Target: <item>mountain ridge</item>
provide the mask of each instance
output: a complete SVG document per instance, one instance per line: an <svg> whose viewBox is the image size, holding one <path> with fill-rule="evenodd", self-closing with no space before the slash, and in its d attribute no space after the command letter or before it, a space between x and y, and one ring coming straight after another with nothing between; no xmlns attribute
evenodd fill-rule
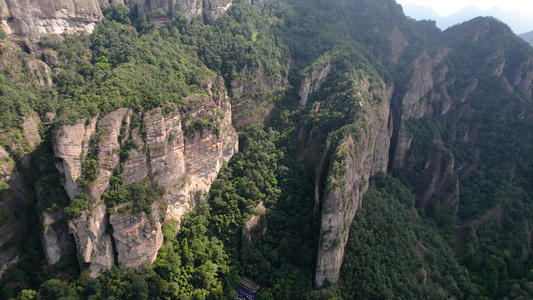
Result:
<svg viewBox="0 0 533 300"><path fill-rule="evenodd" d="M526 41L531 45L533 46L533 31L531 31L520 35L519 36Z"/></svg>
<svg viewBox="0 0 533 300"><path fill-rule="evenodd" d="M458 11L447 16L442 16L432 9L432 8L415 4L406 4L402 6L406 15L417 20L429 19L437 21L437 26L443 30L454 25L464 22L479 16L494 16L510 26L516 34L522 34L531 31L533 26L530 23L532 16L515 11L513 12L507 12L495 7L487 10L483 10L473 6L467 6Z"/></svg>

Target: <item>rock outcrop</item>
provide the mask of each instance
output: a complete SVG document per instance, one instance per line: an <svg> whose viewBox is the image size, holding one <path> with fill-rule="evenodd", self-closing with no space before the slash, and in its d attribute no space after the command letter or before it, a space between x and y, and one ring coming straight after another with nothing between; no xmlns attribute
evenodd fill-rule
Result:
<svg viewBox="0 0 533 300"><path fill-rule="evenodd" d="M356 119L364 122L365 126L357 126L357 120L350 128L341 143L333 150L329 173L322 202L321 226L315 278L315 286L320 287L327 283L334 283L339 279L345 246L348 240L350 226L357 210L361 208L362 198L368 187L369 178L381 171L386 171L388 160L391 131L389 125L390 102L386 96L386 87L372 93L381 93L381 103L373 104L373 100L361 98ZM369 84L363 84L368 90Z"/></svg>
<svg viewBox="0 0 533 300"><path fill-rule="evenodd" d="M110 222L113 229L113 237L118 257L118 262L122 265L128 267L137 267L143 262L151 262L155 261L159 249L163 242L163 235L161 230L160 215L159 209L157 205L153 203L151 215L144 212L136 214L114 214L110 216Z"/></svg>
<svg viewBox="0 0 533 300"><path fill-rule="evenodd" d="M392 31L391 37L392 55L390 59L390 62L394 65L396 65L408 46L409 46L409 43L406 38L402 33L396 26Z"/></svg>
<svg viewBox="0 0 533 300"><path fill-rule="evenodd" d="M465 160L461 157L454 157L455 152L451 149L474 147L479 136L483 134L483 124L473 116L480 108L473 104L479 100L481 94L486 92L489 79L491 85L502 87L500 91L512 92L521 95L519 99L509 99L502 113L502 120L514 114L514 119L527 119L528 112L524 100L532 96L533 60L526 50L522 55L514 57L514 48L524 47L517 41L508 27L492 19L478 18L443 32L449 41L448 46L433 54L423 53L409 66L411 71L405 79L405 88L403 92L397 92L393 98L394 132L391 145L391 167L408 174L415 168L424 180L417 189L417 207L426 208L432 202L447 208L455 208L453 215L459 225L462 221L457 213L460 200L460 180L476 169L475 159ZM471 57L467 54L459 60L455 57L465 41L472 41L478 49L472 51L477 57ZM454 69L463 67L464 61L475 62L475 67L468 67L468 75L457 74ZM495 36L508 42L494 45ZM444 133L430 132L436 128ZM425 143L421 152L421 142ZM491 103L487 98L486 103Z"/></svg>
<svg viewBox="0 0 533 300"><path fill-rule="evenodd" d="M253 250L256 245L263 237L266 233L268 226L265 214L267 210L263 202L261 202L255 209L255 214L252 215L251 219L246 222L242 234L242 246L241 250L242 256L245 260L248 257L249 253Z"/></svg>
<svg viewBox="0 0 533 300"><path fill-rule="evenodd" d="M153 262L162 243L161 223L165 220L181 220L182 215L194 208L200 194L208 191L224 161L229 160L238 149L237 135L231 124L231 108L222 78L204 80L203 85L206 95L192 95L184 99L185 104L182 109L170 104L165 109L155 108L140 115L131 109L123 108L113 111L100 119L80 120L75 125L58 125L55 141L56 156L63 161L56 166L65 176L65 189L72 200L81 190L89 195L93 203L91 209L83 211L81 215L69 221L70 232L75 236L78 257L82 266L87 266L93 276L114 264L115 251L119 263L129 267L136 267L146 262ZM152 204L150 211L132 212L127 208L133 206L133 199L129 199L115 207L104 202L112 178L120 178L124 187L134 184L163 190L161 198ZM83 158L87 156L90 143L96 143L97 147L92 147L98 166L96 180L82 188L77 180L82 173ZM120 151L128 151L127 158L121 161ZM113 235L107 234L111 228ZM131 145L125 150L125 144Z"/></svg>
<svg viewBox="0 0 533 300"><path fill-rule="evenodd" d="M230 8L233 3L233 0L150 0L99 0L101 4L120 3L126 5L135 13L141 15L145 15L152 11L161 11L170 15L174 15L177 11L189 19L199 16L202 17L204 21L211 23L220 17ZM267 5L273 1L271 0L250 0L250 4L262 9Z"/></svg>
<svg viewBox="0 0 533 300"><path fill-rule="evenodd" d="M259 8L260 9L262 9L274 1L275 0L251 0L251 4Z"/></svg>
<svg viewBox="0 0 533 300"><path fill-rule="evenodd" d="M62 34L66 32L84 31L90 33L94 30L96 23L104 17L99 5L108 5L112 3L118 3L126 5L134 12L141 15L159 10L171 15L178 11L189 19L200 16L207 22L213 22L224 14L233 4L233 0L157 0L153 1L143 0L42 0L30 2L26 0L2 0L0 4L0 26L7 34L20 35L31 35ZM273 1L271 0L250 0L251 4L261 9Z"/></svg>
<svg viewBox="0 0 533 300"><path fill-rule="evenodd" d="M449 69L443 62L450 50L444 50L432 57L425 53L419 56L413 64L413 72L407 84L409 88L405 94L401 96L395 96L402 98L397 100L400 104L396 107L397 113L395 116L397 122L398 130L396 140L392 165L396 169L401 169L405 168L409 160L408 156L411 145L412 139L409 135L405 122L412 118L419 119L428 114L433 114L433 109L432 104L436 101L442 100L444 103L443 108L450 109L450 98L444 85L441 93L435 90L435 86L444 82Z"/></svg>
<svg viewBox="0 0 533 300"><path fill-rule="evenodd" d="M82 158L86 156L89 148L89 142L96 129L96 125L97 117L93 117L87 126L87 119L82 119L72 125L58 125L56 128L56 132L54 146L54 150L55 156L61 159L61 163L56 163L56 165L60 173L65 174L65 180L64 185L67 195L72 199L77 195L79 184L76 179L81 175L82 167Z"/></svg>
<svg viewBox="0 0 533 300"><path fill-rule="evenodd" d="M42 230L41 240L43 245L42 246L46 260L51 265L57 263L63 256L71 254L75 251L73 242L71 241L71 237L69 233L67 220L62 210L57 210L50 213L46 212L42 214L41 218Z"/></svg>
<svg viewBox="0 0 533 300"><path fill-rule="evenodd" d="M131 110L126 108L121 108L104 116L97 124L98 148L97 162L98 162L97 178L95 182L90 184L86 191L96 204L91 210L83 212L81 216L69 221L70 232L74 235L77 247L77 252L80 263L89 265L90 275L96 275L103 269L112 268L114 261L113 247L111 236L106 233L109 223L106 206L100 202L103 193L109 185L109 180L119 162L119 156L118 151L120 144L118 139L123 121ZM63 133L60 137L56 137L56 150L70 143L76 142L73 154L79 151L86 152L93 130L92 124L96 122L96 117L91 123L88 130L81 130L67 136ZM66 156L61 152L55 156L63 159L63 165L58 168L66 176L68 184L70 178L76 180L82 173L81 154L76 157ZM79 191L73 190L74 182L70 186L66 184L66 191L72 200ZM71 126L60 126L63 131ZM68 161L72 161L71 165L76 165L71 168ZM80 127L80 123L73 126ZM71 170L68 174L64 172ZM79 137L85 137L85 146L84 139Z"/></svg>
<svg viewBox="0 0 533 300"><path fill-rule="evenodd" d="M97 0L41 0L37 1L13 0L0 1L0 26L6 33L19 35L28 34L35 34L39 35L48 34L61 34L67 31L83 30L91 33L96 23L101 19L102 13Z"/></svg>
<svg viewBox="0 0 533 300"><path fill-rule="evenodd" d="M231 90L234 96L233 117L233 125L237 128L256 121L263 122L269 117L275 106L276 93L280 92L288 85L288 81L281 73L273 74L268 74L263 67L249 67L245 66L233 80L231 84Z"/></svg>
<svg viewBox="0 0 533 300"><path fill-rule="evenodd" d="M301 107L305 107L307 104L309 95L313 93L319 89L326 78L329 74L331 70L331 64L327 60L323 62L317 62L307 71L307 75L302 78L300 87L297 93L300 98L299 103Z"/></svg>
<svg viewBox="0 0 533 300"><path fill-rule="evenodd" d="M69 232L74 235L77 249L77 254L80 265L87 268L91 276L96 276L103 270L111 267L115 264L112 240L110 235L106 234L108 227L108 217L105 204L97 204L96 206L87 211L83 212L81 216L73 219L68 222Z"/></svg>
<svg viewBox="0 0 533 300"><path fill-rule="evenodd" d="M25 117L22 125L23 132L24 138L27 141L30 148L35 148L41 141L41 137L39 133L39 126L41 121L37 113L33 112L33 113Z"/></svg>
<svg viewBox="0 0 533 300"><path fill-rule="evenodd" d="M146 14L151 11L160 10L172 14L175 12L179 12L190 19L197 16L201 16L206 22L213 22L225 13L231 6L233 2L232 0L161 0L149 1L143 0L131 1L125 0L125 3L131 7L133 3L135 3L134 10L139 14Z"/></svg>
<svg viewBox="0 0 533 300"><path fill-rule="evenodd" d="M231 88L233 95L238 96L242 95L244 93L252 92L273 91L284 87L288 85L287 79L280 74L271 75L267 75L263 67L244 67L240 72L241 77L247 77L242 79L238 76L233 80L231 84Z"/></svg>

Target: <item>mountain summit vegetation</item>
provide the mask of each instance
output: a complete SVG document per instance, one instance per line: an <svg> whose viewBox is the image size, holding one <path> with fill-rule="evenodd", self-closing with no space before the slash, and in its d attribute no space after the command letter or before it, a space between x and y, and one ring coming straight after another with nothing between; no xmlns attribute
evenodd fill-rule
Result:
<svg viewBox="0 0 533 300"><path fill-rule="evenodd" d="M533 48L495 18L477 18L442 31L431 21L415 21L405 16L400 5L392 0L277 0L258 6L244 0L235 0L225 14L209 24L200 16L189 19L181 14L159 10L141 16L118 2L101 8L105 17L90 34L81 32L39 38L0 35L0 247L0 299L237 299L235 288L245 276L261 286L257 299L533 299ZM202 189L194 189L190 174L197 172L202 160L219 174ZM58 141L65 138L66 127L72 129L68 145L75 155L59 154ZM221 147L234 134L238 133L238 154ZM185 175L172 179L165 175L176 163ZM179 165L186 154L165 160L171 153L187 153L191 163ZM172 194L177 187L192 191L183 197ZM213 148L230 161L207 156ZM143 261L130 266L125 254ZM107 185L95 197L105 175ZM152 263L146 256L158 252ZM147 166L128 172L130 166ZM77 179L66 178L77 171ZM84 240L80 230L88 230Z"/></svg>

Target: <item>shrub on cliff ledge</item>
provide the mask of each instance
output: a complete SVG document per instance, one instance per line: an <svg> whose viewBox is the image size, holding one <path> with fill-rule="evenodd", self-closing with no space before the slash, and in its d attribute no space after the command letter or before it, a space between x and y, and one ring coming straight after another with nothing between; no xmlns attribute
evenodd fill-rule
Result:
<svg viewBox="0 0 533 300"><path fill-rule="evenodd" d="M65 214L66 215L68 219L73 219L81 216L83 212L91 209L94 202L94 199L93 199L88 195L86 193L80 192L71 202L64 210Z"/></svg>

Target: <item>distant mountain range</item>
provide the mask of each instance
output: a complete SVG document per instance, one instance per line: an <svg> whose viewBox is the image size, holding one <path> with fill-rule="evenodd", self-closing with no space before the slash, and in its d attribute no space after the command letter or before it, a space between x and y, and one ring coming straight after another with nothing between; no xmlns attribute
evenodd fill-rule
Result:
<svg viewBox="0 0 533 300"><path fill-rule="evenodd" d="M533 31L526 33L520 35L520 37L529 43L533 46Z"/></svg>
<svg viewBox="0 0 533 300"><path fill-rule="evenodd" d="M488 10L482 10L474 6L468 6L457 12L448 16L444 17L440 15L431 8L414 4L407 4L403 6L404 13L408 16L417 20L427 19L436 20L437 26L443 30L456 24L464 22L479 16L492 16L497 18L507 24L517 34L521 34L529 32L533 30L533 15L527 15L516 11L512 12L506 12L498 8L492 8Z"/></svg>

